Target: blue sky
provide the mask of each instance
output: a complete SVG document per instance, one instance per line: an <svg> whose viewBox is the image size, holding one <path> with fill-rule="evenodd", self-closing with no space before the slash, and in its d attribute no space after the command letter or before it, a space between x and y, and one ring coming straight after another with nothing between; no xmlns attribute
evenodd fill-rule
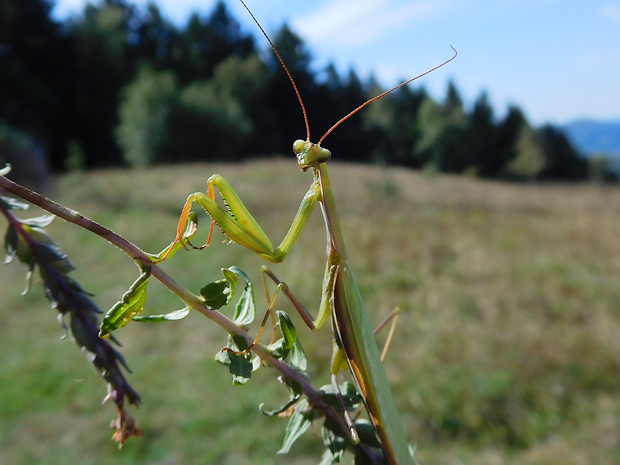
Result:
<svg viewBox="0 0 620 465"><path fill-rule="evenodd" d="M534 125L550 122L560 124L577 118L604 119L620 119L620 1L600 0L247 0L248 5L268 32L273 32L285 21L305 40L314 57L314 65L318 69L331 61L344 73L351 67L366 78L371 73L386 86L429 69L451 56L450 44L460 51L457 60L419 81L437 98L443 98L448 80L453 80L467 103L471 103L483 90L487 92L498 116L502 116L510 102L518 105ZM192 10L208 15L216 0L154 0L166 17L181 26ZM258 38L258 31L238 0L228 0L227 4L237 19ZM61 18L82 9L87 0L56 0L55 15ZM134 0L133 4L144 5L147 0Z"/></svg>

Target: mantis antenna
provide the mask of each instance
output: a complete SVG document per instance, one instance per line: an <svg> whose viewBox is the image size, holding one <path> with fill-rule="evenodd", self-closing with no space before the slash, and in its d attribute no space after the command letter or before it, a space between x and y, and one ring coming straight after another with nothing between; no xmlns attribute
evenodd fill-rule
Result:
<svg viewBox="0 0 620 465"><path fill-rule="evenodd" d="M292 85L302 110L307 136L307 140L310 140L310 128L306 109L300 93L295 81L292 75L277 49L261 25L252 12L243 0L239 0L246 9L269 43Z"/></svg>
<svg viewBox="0 0 620 465"><path fill-rule="evenodd" d="M459 53L451 44L450 46L454 53L452 57L440 64L410 79L405 81L378 95L366 101L336 122L332 127L327 130L316 144L320 146L321 142L333 131L345 121L368 105L398 89L444 66L455 59ZM280 55L277 49L265 31L252 12L243 0L240 1L269 43L292 85L302 111L307 135L307 140L310 141L310 130L307 112L300 93L295 81L285 62Z"/></svg>
<svg viewBox="0 0 620 465"><path fill-rule="evenodd" d="M382 93L366 101L335 123L331 128L327 130L319 140L317 144L318 145L334 130L342 123L368 105L394 91L444 66L456 58L458 54L457 50L451 45L450 46L454 53L449 59L427 71L401 83Z"/></svg>

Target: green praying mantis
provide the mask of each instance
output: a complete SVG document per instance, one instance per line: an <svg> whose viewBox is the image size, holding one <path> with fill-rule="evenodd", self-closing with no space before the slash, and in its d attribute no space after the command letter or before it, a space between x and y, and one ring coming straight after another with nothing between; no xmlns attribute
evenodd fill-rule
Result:
<svg viewBox="0 0 620 465"><path fill-rule="evenodd" d="M368 317L361 294L348 264L345 243L326 163L331 157L331 152L320 145L324 139L343 122L369 104L452 61L458 55L455 49L452 57L439 65L367 101L335 123L315 144L310 141L310 131L306 109L293 77L270 39L244 1L240 0L267 39L291 82L301 108L306 128L306 140L296 140L292 146L300 168L313 174L313 180L303 199L288 231L279 245L275 247L231 186L222 176L215 174L207 180L207 193L193 193L187 198L178 222L175 243L185 244L183 235L194 203L203 208L211 217L211 228L206 245L210 243L214 225L218 226L229 238L270 262L277 263L285 259L302 232L317 203L321 206L327 233L327 255L320 307L314 322L300 305L296 306L312 330L319 330L331 317L335 341L331 367L332 379L347 366L362 393L367 410L378 435L387 461L393 465L413 465L413 460ZM358 440L352 422L348 436L353 443ZM216 201L216 190L224 201L225 208ZM273 274L266 271L277 283L282 284Z"/></svg>

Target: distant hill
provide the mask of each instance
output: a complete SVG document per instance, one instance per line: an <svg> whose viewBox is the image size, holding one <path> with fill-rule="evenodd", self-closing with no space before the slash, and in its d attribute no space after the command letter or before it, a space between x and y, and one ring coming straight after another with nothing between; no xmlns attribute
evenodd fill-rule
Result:
<svg viewBox="0 0 620 465"><path fill-rule="evenodd" d="M589 120L576 120L567 124L562 127L566 132L571 140L577 147L582 152L586 155L601 154L606 154L616 158L620 158L620 120L601 121Z"/></svg>

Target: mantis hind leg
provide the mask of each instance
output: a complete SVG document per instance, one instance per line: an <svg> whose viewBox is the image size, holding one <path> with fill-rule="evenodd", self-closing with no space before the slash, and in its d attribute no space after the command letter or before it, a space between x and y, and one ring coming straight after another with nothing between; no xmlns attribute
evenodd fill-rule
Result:
<svg viewBox="0 0 620 465"><path fill-rule="evenodd" d="M399 317L401 311L400 307L395 307L381 323L375 329L372 333L376 336L390 323L390 326L387 337L380 355L381 361L384 361L386 355L394 335L396 328L396 324Z"/></svg>

